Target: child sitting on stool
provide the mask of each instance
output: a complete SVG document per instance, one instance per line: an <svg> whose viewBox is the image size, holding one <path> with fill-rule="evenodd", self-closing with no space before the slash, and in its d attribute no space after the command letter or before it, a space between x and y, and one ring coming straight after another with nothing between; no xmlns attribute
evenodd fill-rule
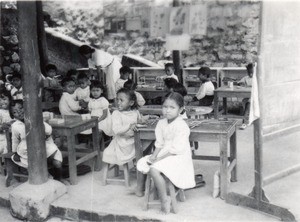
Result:
<svg viewBox="0 0 300 222"><path fill-rule="evenodd" d="M214 98L214 90L215 88L211 80L210 81L211 71L209 67L201 67L198 72L198 75L201 82L202 83L197 94L193 97L193 101L199 101L199 106L211 106Z"/></svg>

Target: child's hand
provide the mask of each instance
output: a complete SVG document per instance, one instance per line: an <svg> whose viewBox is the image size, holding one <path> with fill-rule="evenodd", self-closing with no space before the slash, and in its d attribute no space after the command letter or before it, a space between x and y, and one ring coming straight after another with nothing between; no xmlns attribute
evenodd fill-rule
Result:
<svg viewBox="0 0 300 222"><path fill-rule="evenodd" d="M148 160L147 162L150 164L153 164L155 162L156 158L155 156L151 155Z"/></svg>
<svg viewBox="0 0 300 222"><path fill-rule="evenodd" d="M138 130L136 125L137 124L134 123L130 124L129 129L133 131L137 131Z"/></svg>
<svg viewBox="0 0 300 222"><path fill-rule="evenodd" d="M83 101L85 100L81 100L80 99L79 104L83 109L86 109L88 106L88 102Z"/></svg>

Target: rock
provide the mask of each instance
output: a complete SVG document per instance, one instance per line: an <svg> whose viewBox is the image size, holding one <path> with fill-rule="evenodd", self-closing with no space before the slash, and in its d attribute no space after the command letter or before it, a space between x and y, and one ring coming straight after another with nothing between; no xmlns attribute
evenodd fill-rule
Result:
<svg viewBox="0 0 300 222"><path fill-rule="evenodd" d="M6 49L4 47L0 45L0 51L4 51Z"/></svg>
<svg viewBox="0 0 300 222"><path fill-rule="evenodd" d="M12 35L10 36L3 36L3 38L6 42L7 44L16 45L18 44L18 39L17 35Z"/></svg>
<svg viewBox="0 0 300 222"><path fill-rule="evenodd" d="M3 67L2 68L3 72L5 75L13 73L13 71L11 67L5 66Z"/></svg>
<svg viewBox="0 0 300 222"><path fill-rule="evenodd" d="M49 179L47 182L40 185L33 185L26 182L20 185L14 189L9 193L9 198L12 212L17 218L21 218L30 221L44 221L48 216L50 212L50 204L55 200L67 192L66 186L58 181L52 180Z"/></svg>
<svg viewBox="0 0 300 222"><path fill-rule="evenodd" d="M12 62L14 62L15 63L20 61L19 55L15 52L11 55Z"/></svg>
<svg viewBox="0 0 300 222"><path fill-rule="evenodd" d="M10 67L13 71L20 72L21 68L21 67L19 63L14 63L10 64Z"/></svg>

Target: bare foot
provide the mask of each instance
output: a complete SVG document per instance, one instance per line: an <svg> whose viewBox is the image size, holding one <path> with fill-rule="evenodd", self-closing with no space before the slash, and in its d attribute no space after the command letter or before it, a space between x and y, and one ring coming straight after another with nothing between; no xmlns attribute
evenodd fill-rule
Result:
<svg viewBox="0 0 300 222"><path fill-rule="evenodd" d="M168 198L166 200L162 200L161 203L161 213L164 214L168 214L170 213L171 203L170 197L166 197Z"/></svg>

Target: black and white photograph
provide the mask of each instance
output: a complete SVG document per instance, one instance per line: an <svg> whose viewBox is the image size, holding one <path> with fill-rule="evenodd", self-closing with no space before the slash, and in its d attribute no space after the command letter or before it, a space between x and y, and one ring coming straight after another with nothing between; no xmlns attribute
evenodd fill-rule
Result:
<svg viewBox="0 0 300 222"><path fill-rule="evenodd" d="M300 220L300 58L300 0L0 0L0 222L73 222L128 222L151 221L174 222L225 222L240 221L247 222L290 221L295 222Z"/></svg>

